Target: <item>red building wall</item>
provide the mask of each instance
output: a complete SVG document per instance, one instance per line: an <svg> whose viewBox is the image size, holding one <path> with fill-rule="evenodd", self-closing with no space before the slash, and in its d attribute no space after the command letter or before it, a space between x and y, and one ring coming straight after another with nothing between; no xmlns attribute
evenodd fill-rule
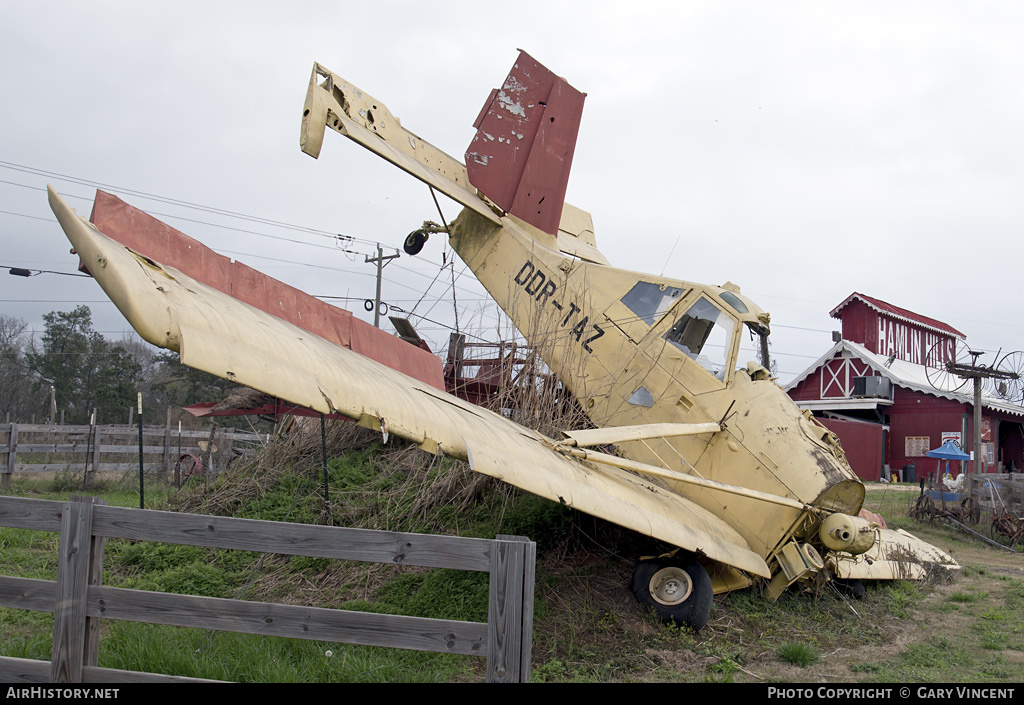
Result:
<svg viewBox="0 0 1024 705"><path fill-rule="evenodd" d="M878 313L862 302L856 300L849 303L842 311L842 339L862 344L873 353L877 351L877 326Z"/></svg>
<svg viewBox="0 0 1024 705"><path fill-rule="evenodd" d="M926 457L926 452L942 445L942 432L961 432L962 420L967 407L959 402L933 396L899 387L894 387L894 404L886 410L889 416L890 430L886 452L886 462L895 470L914 463L919 477L936 469L938 460ZM907 455L907 437L928 437L927 449L920 455Z"/></svg>
<svg viewBox="0 0 1024 705"><path fill-rule="evenodd" d="M824 418L820 418L821 423L839 436L842 447L853 470L862 479L868 481L879 481L883 459L883 429L882 425Z"/></svg>
<svg viewBox="0 0 1024 705"><path fill-rule="evenodd" d="M853 392L854 378L865 376L877 376L868 364L858 359L848 358L837 358L829 361L816 370L788 393L795 401L806 401L824 399L834 399L849 398Z"/></svg>
<svg viewBox="0 0 1024 705"><path fill-rule="evenodd" d="M819 389L821 370L817 370L795 387L787 392L794 401L811 401L820 399Z"/></svg>
<svg viewBox="0 0 1024 705"><path fill-rule="evenodd" d="M904 310L900 316L876 310L863 301L855 298L845 305L838 314L841 319L843 339L862 344L870 351L883 356L893 355L898 359L917 364L926 364L932 355L932 365L938 365L948 359L955 359L957 340L953 333L941 332L946 325L931 319L919 323L905 317L916 315ZM888 304L878 302L882 306L893 308Z"/></svg>
<svg viewBox="0 0 1024 705"><path fill-rule="evenodd" d="M951 400L911 390L893 383L893 405L879 405L876 413L885 415L889 430L886 434L880 423L870 432L861 424L819 419L838 434L855 472L864 479L879 479L878 466L886 462L894 471L913 463L918 478L937 470L937 459L927 458L927 451L941 446L944 433L964 433L964 416L968 421L961 445L968 454L973 450L973 410L969 402ZM941 366L945 360L954 358L963 334L944 323L860 294L855 293L831 312L833 316L841 319L843 340L861 344L873 353L919 365ZM855 357L830 359L788 392L796 402L822 401L835 403L823 406L841 414L846 407L850 413L871 420L871 413L854 409L841 401L851 399L853 378L877 374L866 364ZM1024 425L1020 416L1001 411L987 410L983 417L983 458L979 459L977 472L994 472L1013 462L1016 470L1024 470ZM954 463L952 469L957 472L960 464Z"/></svg>

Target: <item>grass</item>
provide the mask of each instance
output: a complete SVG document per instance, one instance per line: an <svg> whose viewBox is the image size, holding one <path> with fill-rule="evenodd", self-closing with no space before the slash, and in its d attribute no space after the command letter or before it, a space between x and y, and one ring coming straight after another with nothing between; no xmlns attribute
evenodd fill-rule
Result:
<svg viewBox="0 0 1024 705"><path fill-rule="evenodd" d="M293 683L316 682L352 683L395 682L445 682L457 677L466 670L452 656L289 639L271 638L224 632L176 629L171 627L120 622L113 625L104 638L100 661L101 667L137 670L219 680L259 683Z"/></svg>
<svg viewBox="0 0 1024 705"><path fill-rule="evenodd" d="M988 597L987 593L975 593L956 591L949 597L950 601L958 603L968 603L977 602L985 599Z"/></svg>
<svg viewBox="0 0 1024 705"><path fill-rule="evenodd" d="M499 533L527 535L538 542L532 678L535 682L777 682L838 681L921 682L1017 680L1024 646L1024 580L982 567L964 570L954 584L887 583L868 586L866 599L854 601L824 585L810 592L788 592L773 603L755 588L717 597L710 622L702 632L665 625L639 607L627 590L634 557L649 548L637 535L471 473L462 464L382 444L374 433L332 437L328 473L330 512L323 498L318 428L312 443L294 442L290 448L273 448L211 483L197 483L176 495L171 488L146 487L147 506L179 511L489 537ZM374 565L318 558L271 556L251 552L112 540L106 544L105 585L416 616L482 621L487 616L487 583L485 574ZM102 622L100 666L250 682L442 682L482 680L482 659L109 621ZM0 528L0 573L51 579L56 576L56 535ZM52 615L0 608L0 654L41 659L49 658ZM911 531L930 529L904 517L917 493L871 490L866 506ZM58 499L82 492L73 478L44 482L15 478L17 494ZM94 489L112 504L138 506L137 485L129 478ZM977 545L950 534L949 544L962 551Z"/></svg>
<svg viewBox="0 0 1024 705"><path fill-rule="evenodd" d="M488 581L486 573L377 566L317 558L276 556L180 545L110 540L106 546L104 584L143 590L294 603L403 615L486 622L488 610ZM271 682L322 680L344 682L470 680L479 668L480 658L307 642L126 623L104 622L100 665L218 679ZM536 526L558 527L559 505L541 506L530 496L519 513L507 492L489 492L483 501L467 501L466 489L477 496L481 478L443 461L401 450L393 451L363 437L335 454L328 468L331 501L346 523L354 513L354 524L398 531L424 531L451 521L455 514L466 535L491 536ZM319 468L288 466L254 474L247 467L212 484L196 483L175 497L165 488L161 507L313 523L333 520L325 511ZM56 535L0 528L0 573L49 579L56 578ZM0 634L10 637L0 648L2 654L48 658L52 615L5 609L0 611ZM61 500L83 490L73 478L62 476L44 482L17 478L15 494ZM138 495L130 481L96 487L112 504L137 505ZM248 491L240 498L234 491L240 485ZM438 488L433 496L423 488ZM159 495L147 488L147 498Z"/></svg>
<svg viewBox="0 0 1024 705"><path fill-rule="evenodd" d="M787 641L780 645L777 650L778 656L782 661L798 666L802 668L806 668L819 662L820 656L817 649L810 643L799 641Z"/></svg>

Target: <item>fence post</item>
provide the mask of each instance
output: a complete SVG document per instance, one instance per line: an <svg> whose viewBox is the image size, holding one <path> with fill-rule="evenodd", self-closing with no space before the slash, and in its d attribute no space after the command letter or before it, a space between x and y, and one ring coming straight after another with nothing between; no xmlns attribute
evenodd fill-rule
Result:
<svg viewBox="0 0 1024 705"><path fill-rule="evenodd" d="M7 467L3 474L2 480L0 480L0 488L6 491L11 489L11 479L15 468L17 456L17 423L11 423L9 433L9 446Z"/></svg>
<svg viewBox="0 0 1024 705"><path fill-rule="evenodd" d="M491 546L488 619L488 650L486 676L487 682L529 682L532 638L535 544L522 537L499 535Z"/></svg>
<svg viewBox="0 0 1024 705"><path fill-rule="evenodd" d="M105 537L92 535L90 545L90 559L88 571L88 587L94 587L102 585L103 564L105 547ZM86 623L85 646L83 658L83 666L98 666L98 648L100 632L100 619L96 617L86 617ZM94 505L108 505L107 499L96 497L83 497L72 494L71 501L79 501L90 502Z"/></svg>
<svg viewBox="0 0 1024 705"><path fill-rule="evenodd" d="M77 497L64 503L62 512L58 570L50 678L50 682L82 682L82 670L86 657L86 598L92 563L92 542L93 504L90 498Z"/></svg>
<svg viewBox="0 0 1024 705"><path fill-rule="evenodd" d="M523 536L497 535L498 539L521 542L525 547L523 555L522 582L522 600L520 654L520 671L519 682L524 683L530 682L530 674L532 659L532 633L534 617L535 578L536 560L536 543Z"/></svg>
<svg viewBox="0 0 1024 705"><path fill-rule="evenodd" d="M167 476L170 470L171 444L171 418L172 406L167 407L166 425L164 437L163 466L163 472L165 477Z"/></svg>
<svg viewBox="0 0 1024 705"><path fill-rule="evenodd" d="M98 473L100 469L100 451L102 436L102 428L98 423L94 427L94 437L92 451L92 471L98 478Z"/></svg>

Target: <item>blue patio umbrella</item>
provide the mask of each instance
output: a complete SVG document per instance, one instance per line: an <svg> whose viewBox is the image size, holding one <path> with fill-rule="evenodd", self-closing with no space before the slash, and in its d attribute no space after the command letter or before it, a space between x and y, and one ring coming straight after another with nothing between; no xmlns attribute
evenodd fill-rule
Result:
<svg viewBox="0 0 1024 705"><path fill-rule="evenodd" d="M953 440L947 440L942 446L927 453L928 457L947 460L946 469L947 475L949 470L949 461L954 460L966 461L970 459L970 455L964 452L959 448Z"/></svg>

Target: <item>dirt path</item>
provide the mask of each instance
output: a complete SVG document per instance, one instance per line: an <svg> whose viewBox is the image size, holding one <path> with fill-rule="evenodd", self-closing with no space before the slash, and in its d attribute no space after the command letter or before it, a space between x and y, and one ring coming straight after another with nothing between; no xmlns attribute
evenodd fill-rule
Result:
<svg viewBox="0 0 1024 705"><path fill-rule="evenodd" d="M1017 674L1024 663L1024 644L1019 635L1020 627L1011 627L1007 636L988 636L998 643L987 642L978 634L989 628L989 624L1001 614L1013 619L1005 610L1013 590L1019 591L1024 574L1024 554L1012 553L961 538L941 529L915 529L915 535L948 551L963 568L951 581L929 587L926 596L912 606L910 617L885 624L886 639L869 647L841 648L822 656L821 662L806 669L782 662L773 654L768 654L747 666L748 674L760 677L737 679L752 681L778 680L790 682L825 683L885 680L906 680L983 681L992 679L992 675L976 664L958 662L954 655L942 653L941 643L987 653L986 659L997 660ZM943 664L919 671L905 664L909 661L928 658L921 654L931 654ZM851 602L851 608L856 610L859 603Z"/></svg>
<svg viewBox="0 0 1024 705"><path fill-rule="evenodd" d="M951 554L957 562L964 566L993 571L1015 577L1024 577L1024 554L1011 552L988 546L976 540L967 541L956 538L951 539L948 532L941 530L933 530L918 528L913 531L918 537L942 548ZM978 530L983 533L987 530L979 525Z"/></svg>

